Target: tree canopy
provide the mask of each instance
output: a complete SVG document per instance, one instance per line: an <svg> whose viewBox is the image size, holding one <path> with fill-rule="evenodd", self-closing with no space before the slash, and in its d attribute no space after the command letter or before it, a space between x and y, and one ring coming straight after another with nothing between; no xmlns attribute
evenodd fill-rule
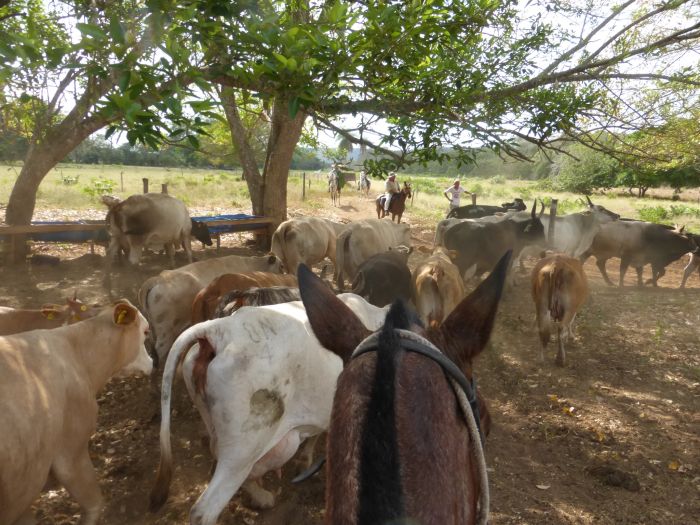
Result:
<svg viewBox="0 0 700 525"><path fill-rule="evenodd" d="M409 164L454 159L459 163L470 163L481 146L522 160L528 156L519 145L531 144L545 151L562 150L562 140L577 139L599 149L607 146L596 139L604 129L622 140L639 129L658 127L696 107L700 80L696 53L700 45L700 6L693 0L627 0L615 5L604 1L428 0L423 1L219 0L136 0L118 4L61 2L82 39L67 43L60 58L38 38L30 38L29 47L36 47L37 61L59 79L79 80L90 103L76 96L76 108L90 107L85 117L109 126L108 135L122 129L130 141L153 146L183 139L197 147L210 119L222 117L214 110L220 106L250 189L253 211L283 219L286 213L286 176L299 141L313 142L316 130L326 129L348 142L382 155L367 160L367 169L379 172ZM17 47L7 55L10 66L0 76L14 81L34 58L24 58ZM268 133L262 151L254 126ZM48 27L62 19L54 12ZM43 5L13 0L18 6ZM0 23L19 23L15 16Z"/></svg>

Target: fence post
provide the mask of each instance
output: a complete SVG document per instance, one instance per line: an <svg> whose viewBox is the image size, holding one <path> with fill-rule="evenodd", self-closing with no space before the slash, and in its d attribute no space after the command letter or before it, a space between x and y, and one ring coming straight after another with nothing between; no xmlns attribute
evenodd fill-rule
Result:
<svg viewBox="0 0 700 525"><path fill-rule="evenodd" d="M149 179L147 178L142 178L143 188L143 194L148 193L149 187Z"/></svg>
<svg viewBox="0 0 700 525"><path fill-rule="evenodd" d="M306 174L304 171L302 174L302 201L305 200L306 186Z"/></svg>
<svg viewBox="0 0 700 525"><path fill-rule="evenodd" d="M123 171L123 169L120 173L121 191L123 194L124 190L123 172Z"/></svg>
<svg viewBox="0 0 700 525"><path fill-rule="evenodd" d="M166 194L167 196L168 192L168 183L162 183L161 186L161 193Z"/></svg>
<svg viewBox="0 0 700 525"><path fill-rule="evenodd" d="M477 197L478 196L474 193L471 194L472 205L476 206Z"/></svg>
<svg viewBox="0 0 700 525"><path fill-rule="evenodd" d="M551 202L550 211L550 216L547 237L548 244L551 248L555 245L553 243L555 232L555 222L557 211L558 199L553 198Z"/></svg>

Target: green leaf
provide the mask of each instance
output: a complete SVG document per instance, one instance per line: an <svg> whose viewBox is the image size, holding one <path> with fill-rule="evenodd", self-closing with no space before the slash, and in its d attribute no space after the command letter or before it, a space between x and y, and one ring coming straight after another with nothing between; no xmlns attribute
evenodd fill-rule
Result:
<svg viewBox="0 0 700 525"><path fill-rule="evenodd" d="M290 99L289 104L289 112L290 118L294 119L299 111L301 100L299 97L294 97Z"/></svg>
<svg viewBox="0 0 700 525"><path fill-rule="evenodd" d="M125 34L124 29L120 21L115 17L110 19L109 26L109 31L110 35L115 42L119 44L125 44Z"/></svg>
<svg viewBox="0 0 700 525"><path fill-rule="evenodd" d="M77 23L76 26L77 28L83 35L92 37L98 40L106 39L107 35L101 28L93 24L81 23Z"/></svg>

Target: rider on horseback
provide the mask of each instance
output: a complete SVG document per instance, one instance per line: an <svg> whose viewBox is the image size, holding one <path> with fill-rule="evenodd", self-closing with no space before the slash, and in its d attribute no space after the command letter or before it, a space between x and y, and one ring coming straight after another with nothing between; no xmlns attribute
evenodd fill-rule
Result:
<svg viewBox="0 0 700 525"><path fill-rule="evenodd" d="M385 184L385 196L384 209L384 217L388 214L391 201L394 194L400 193L401 189L400 184L396 180L396 172L391 172L388 177Z"/></svg>

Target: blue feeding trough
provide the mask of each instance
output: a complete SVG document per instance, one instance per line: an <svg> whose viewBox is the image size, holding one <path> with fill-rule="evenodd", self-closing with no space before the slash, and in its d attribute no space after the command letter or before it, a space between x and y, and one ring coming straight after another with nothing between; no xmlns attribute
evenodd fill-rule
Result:
<svg viewBox="0 0 700 525"><path fill-rule="evenodd" d="M198 216L192 217L193 220L207 224L210 232L212 235L224 233L228 233L261 229L266 229L268 224L262 222L258 224L248 222L241 224L235 224L235 220L243 220L247 219L251 220L260 219L264 217L242 214L231 214L212 216ZM233 221L229 224L222 224L210 225L208 224L217 221Z"/></svg>
<svg viewBox="0 0 700 525"><path fill-rule="evenodd" d="M109 235L105 226L104 220L84 220L80 221L33 221L30 226L37 226L39 230L45 230L50 228L40 228L44 226L50 226L52 231L31 231L21 233L33 241L46 242L63 242L68 243L97 242L109 243ZM229 214L225 215L192 217L193 220L207 224L211 234L217 236L224 233L266 229L270 221L258 216L245 214ZM17 233L3 235L0 227L0 240L5 241L9 240L12 235ZM66 230L61 230L60 226L65 226Z"/></svg>

